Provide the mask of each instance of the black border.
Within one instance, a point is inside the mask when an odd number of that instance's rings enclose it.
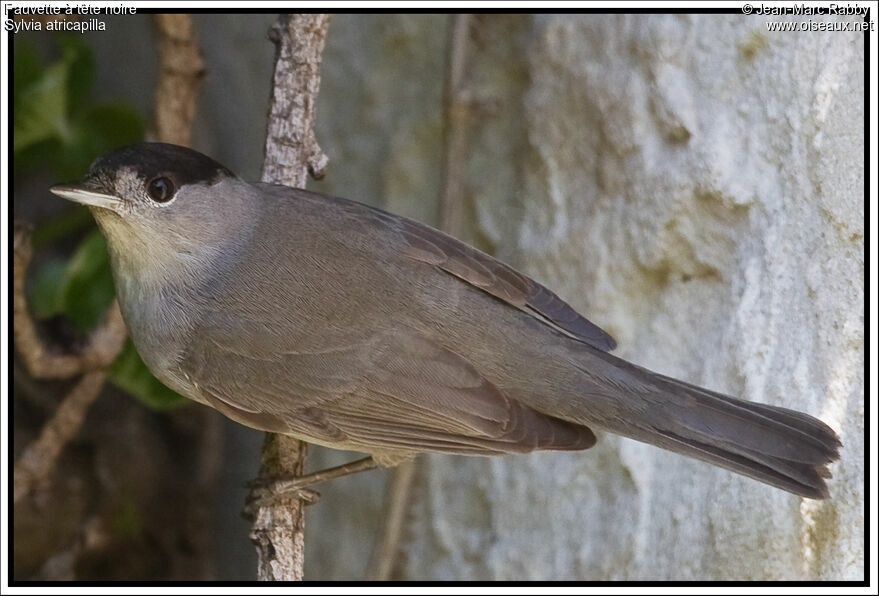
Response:
[[[580,586],[635,587],[706,586],[729,587],[870,587],[869,579],[871,570],[870,544],[870,410],[869,389],[865,389],[864,400],[865,429],[864,446],[864,579],[859,581],[713,581],[709,580],[669,581],[404,581],[379,582],[310,580],[299,582],[215,581],[170,582],[166,581],[79,581],[59,582],[14,580],[13,575],[13,501],[11,494],[13,483],[13,464],[9,462],[7,478],[9,487],[7,515],[9,533],[6,549],[10,587],[149,587],[168,589],[176,586],[237,587],[289,586],[294,587],[323,586],[396,586],[400,587],[465,585],[472,586]],[[864,232],[865,292],[864,301],[865,341],[864,376],[868,388],[870,380],[870,249],[870,106],[870,34],[864,31],[864,86],[865,90],[864,131],[865,136],[864,171]],[[606,7],[573,11],[566,7],[540,7],[544,10],[501,10],[477,11],[472,14],[536,14],[550,12],[573,14],[721,14],[742,15],[741,9],[734,8],[672,8],[656,9],[639,7],[616,10]],[[273,14],[279,12],[274,8],[256,6],[245,9],[215,10],[204,8],[185,8],[163,9],[138,7],[136,16],[140,14]],[[10,217],[6,224],[9,236],[7,262],[9,287],[11,288],[13,264],[13,214],[11,199],[13,195],[12,152],[6,155],[8,169],[7,190],[10,201]],[[14,34],[10,32],[7,37],[7,59],[9,71],[8,121],[10,146],[13,133],[12,79]],[[10,299],[7,313],[10,330],[6,343],[8,355],[14,352],[12,336],[12,305]],[[298,12],[307,13],[328,12],[334,14],[349,14],[355,11],[306,9]],[[13,436],[10,417],[8,421],[8,452],[11,459],[13,452]],[[13,377],[10,367],[7,388],[11,413]],[[357,14],[391,14],[401,12],[394,10],[373,10]],[[419,14],[437,14],[441,11],[420,9],[405,12]],[[872,7],[868,7],[865,20],[869,21]],[[406,0],[388,0],[403,5]],[[504,0],[486,0],[500,5]],[[211,0],[194,0],[207,3]]]

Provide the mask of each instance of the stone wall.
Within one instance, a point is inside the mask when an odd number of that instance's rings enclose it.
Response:
[[[840,432],[844,445],[827,502],[803,500],[757,482],[648,446],[607,435],[589,452],[536,454],[495,459],[430,456],[422,458],[417,500],[407,533],[405,579],[575,579],[614,580],[859,579],[863,572],[863,353],[864,41],[862,33],[767,33],[763,18],[714,15],[492,16],[476,19],[465,83],[478,104],[470,125],[467,185],[473,226],[464,236],[548,285],[618,339],[618,354],[648,368],[748,399],[802,410],[822,418]],[[435,223],[443,152],[441,95],[448,19],[434,16],[339,16],[331,23],[319,110],[319,139],[334,161],[328,181],[316,187]],[[355,480],[332,489],[334,506],[309,511],[310,577],[358,577],[370,548],[360,515],[377,507],[374,479]]]

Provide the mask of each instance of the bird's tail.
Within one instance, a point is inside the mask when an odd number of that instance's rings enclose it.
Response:
[[[625,398],[632,408],[602,421],[607,430],[711,463],[748,476],[798,495],[816,499],[827,498],[828,492],[825,479],[832,477],[826,465],[838,458],[841,443],[836,433],[828,426],[814,417],[792,410],[738,399],[651,372],[604,353],[616,366],[635,378],[639,396],[629,395]]]

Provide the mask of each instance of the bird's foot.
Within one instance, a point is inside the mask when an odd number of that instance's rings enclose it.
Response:
[[[294,497],[299,500],[306,506],[317,503],[321,497],[319,492],[303,487],[291,488],[284,485],[290,481],[280,480],[282,481],[254,481],[248,484],[250,490],[247,496],[243,513],[247,518],[253,518],[260,508],[269,506],[279,499],[285,497]]]
[[[377,464],[370,456],[355,461],[298,477],[271,480],[259,479],[249,482],[246,486],[250,489],[245,508],[245,514],[251,514],[259,507],[278,498],[294,495],[307,506],[316,503],[321,495],[307,487],[333,479],[376,468]]]

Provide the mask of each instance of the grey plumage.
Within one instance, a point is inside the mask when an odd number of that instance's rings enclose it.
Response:
[[[546,288],[495,259],[425,225],[356,203],[282,186],[246,183],[209,158],[184,148],[160,144],[143,144],[120,150],[96,162],[82,185],[52,188],[57,194],[89,204],[107,238],[121,307],[137,349],[154,374],[172,388],[251,427],[292,434],[314,443],[368,452],[388,466],[425,451],[486,455],[547,449],[586,449],[595,443],[592,427],[629,437],[719,465],[805,497],[826,498],[827,464],[838,458],[840,443],[834,431],[814,417],[787,409],[740,400],[659,375],[613,356],[614,340]]]

